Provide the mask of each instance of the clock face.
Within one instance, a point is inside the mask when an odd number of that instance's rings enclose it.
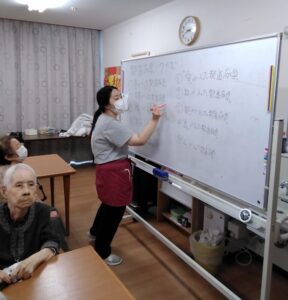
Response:
[[[196,18],[192,16],[187,16],[189,17],[184,18],[180,25],[179,30],[179,37],[181,41],[184,45],[191,45],[196,39],[198,35],[199,30],[199,26],[198,22]]]

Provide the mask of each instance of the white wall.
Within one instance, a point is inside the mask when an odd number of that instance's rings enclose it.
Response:
[[[188,48],[181,44],[178,37],[178,28],[181,21],[186,15],[193,15],[199,17],[201,24],[201,31],[198,40],[194,43],[193,47],[197,47],[207,45],[233,41],[282,31],[284,27],[288,25],[287,13],[288,11],[288,1],[286,0],[219,0],[177,0],[168,4],[109,28],[103,31],[104,67],[110,66],[119,65],[121,60],[128,59],[132,53],[147,51],[151,51],[151,55],[184,49]]]
[[[288,0],[227,0],[176,0],[168,4],[109,28],[103,31],[103,67],[120,65],[121,60],[129,59],[133,53],[137,53],[145,51],[150,51],[152,55],[180,50],[187,49],[187,46],[182,45],[178,37],[178,28],[181,21],[185,16],[192,15],[199,17],[201,25],[201,31],[197,41],[191,47],[197,47],[235,41],[249,38],[283,31],[284,27],[288,25],[288,20],[287,16],[288,8]],[[279,92],[281,99],[276,113],[282,112],[277,116],[281,118],[288,115],[286,107],[283,103],[284,98],[287,104],[288,95],[288,77],[287,72],[282,72]],[[288,70],[288,63],[283,63],[282,71]],[[288,45],[288,38],[283,39]],[[287,77],[283,79],[282,73]]]

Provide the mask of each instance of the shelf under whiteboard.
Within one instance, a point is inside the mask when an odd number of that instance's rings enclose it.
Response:
[[[186,232],[190,234],[191,234],[191,227],[184,227],[173,218],[170,213],[164,212],[162,212],[163,217],[164,217],[170,221],[175,224],[180,228]]]

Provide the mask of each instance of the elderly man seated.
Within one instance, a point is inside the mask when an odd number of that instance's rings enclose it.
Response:
[[[51,231],[50,214],[49,208],[44,204],[34,201],[37,199],[36,192],[36,175],[33,169],[29,166],[20,162],[10,167],[5,173],[3,181],[2,192],[7,201],[0,204],[0,280],[8,284],[23,279],[31,277],[36,268],[42,263],[48,260],[59,252],[59,238]],[[20,262],[10,275],[6,273],[2,270],[12,265],[17,262]]]

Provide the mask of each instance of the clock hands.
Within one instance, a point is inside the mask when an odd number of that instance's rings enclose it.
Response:
[[[190,35],[189,36],[191,39],[191,34],[192,34],[194,30],[192,29],[188,29],[183,33],[183,37],[184,36]]]
[[[185,28],[184,34],[186,34],[188,32],[195,32],[196,30],[196,29],[194,26],[186,29]]]

